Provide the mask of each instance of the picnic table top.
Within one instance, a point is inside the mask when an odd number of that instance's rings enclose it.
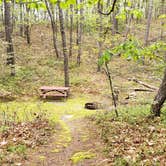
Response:
[[[65,90],[66,90],[66,91],[70,89],[69,87],[63,87],[49,86],[44,86],[40,87],[40,90],[63,90],[61,91]]]

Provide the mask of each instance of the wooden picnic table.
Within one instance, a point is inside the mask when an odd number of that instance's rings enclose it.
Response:
[[[65,97],[65,98],[67,97],[69,93],[69,89],[71,88],[67,87],[63,87],[49,86],[43,86],[41,87],[40,88],[41,94],[40,96],[45,99],[45,98],[49,97],[56,98]]]

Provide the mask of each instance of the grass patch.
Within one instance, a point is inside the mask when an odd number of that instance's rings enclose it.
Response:
[[[31,121],[38,116],[43,116],[48,117],[46,118],[52,122],[56,122],[55,123],[60,121],[62,116],[65,115],[73,115],[73,119],[78,118],[84,117],[95,113],[95,111],[88,110],[84,109],[84,105],[87,101],[88,100],[84,97],[79,97],[81,98],[73,99],[69,99],[65,102],[60,102],[62,101],[56,102],[50,102],[38,101],[20,102],[22,101],[17,102],[17,101],[2,103],[0,105],[0,120],[4,121],[6,120],[11,121],[22,122],[27,121]]]

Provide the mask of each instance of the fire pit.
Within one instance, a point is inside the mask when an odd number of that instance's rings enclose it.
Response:
[[[85,103],[85,108],[87,109],[94,110],[98,109],[98,104],[93,102],[88,102],[90,103]]]

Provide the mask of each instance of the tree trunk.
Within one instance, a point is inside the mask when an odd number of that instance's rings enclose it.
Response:
[[[63,50],[64,60],[64,71],[65,83],[65,87],[69,87],[69,74],[68,61],[67,46],[66,41],[66,37],[64,23],[63,12],[60,6],[60,1],[58,0],[57,3],[58,3],[59,13],[60,29],[61,33],[62,43]]]
[[[114,9],[114,12],[112,14],[112,20],[113,24],[112,27],[112,34],[115,35],[116,33],[117,31],[118,33],[118,19],[116,19],[116,11]],[[111,19],[110,18],[110,20],[111,20]]]
[[[77,63],[80,67],[81,61],[82,47],[82,39],[83,25],[83,9],[81,6],[80,13],[80,17],[78,27],[79,25],[78,31],[79,29],[78,36],[78,42],[77,40],[78,48]],[[84,1],[80,0],[80,4]]]
[[[77,6],[75,11],[76,17],[76,44],[78,47],[78,43],[79,29],[79,23],[78,14],[78,10]],[[78,0],[76,0],[76,3],[78,7]]]
[[[52,35],[53,39],[53,44],[57,58],[59,58],[59,54],[57,46],[56,42],[57,43],[56,31],[57,31],[55,19],[54,13],[52,13],[50,8],[49,7],[48,1],[46,0],[45,1],[46,6],[51,22],[52,29],[53,37]]]
[[[161,109],[166,99],[166,68],[165,70],[164,77],[161,84],[157,94],[155,97],[155,98],[151,107],[151,111],[154,115],[155,116],[160,116]]]
[[[73,38],[73,5],[70,5],[70,13],[71,11],[70,16],[70,40],[69,53],[70,58],[72,56],[72,52]]]
[[[161,41],[163,39],[164,29],[164,23],[165,25],[164,19],[161,19],[161,24],[160,37]],[[161,0],[161,9],[159,10],[161,10],[160,14],[165,14],[166,13],[165,8],[166,10],[166,6],[164,4],[165,0]]]
[[[145,36],[145,45],[147,46],[148,45],[148,41],[150,29],[151,20],[152,16],[153,4],[153,0],[149,0],[149,4],[148,13],[147,24]]]
[[[30,42],[30,29],[29,16],[30,9],[26,3],[26,12],[27,14],[25,20],[25,25],[26,23],[25,28],[25,33],[27,41],[27,44],[30,44],[31,40]]]
[[[4,26],[4,6],[2,4],[0,8],[1,12],[1,21]]]
[[[149,12],[148,7],[148,0],[145,0],[145,5],[144,3],[145,7],[145,19],[148,19],[148,10]]]
[[[102,14],[98,14],[100,15],[99,18],[99,33],[98,46],[98,59],[100,59],[102,52],[102,46],[103,40],[102,42],[103,32],[102,34],[103,29],[102,18],[103,20]],[[100,69],[101,69],[99,63],[98,65],[97,70],[99,73]]]
[[[70,27],[69,26],[68,23],[69,19],[68,21],[69,13],[67,8],[65,14],[65,18],[66,28]]]
[[[5,32],[6,36],[7,48],[7,56],[8,54],[7,61],[7,65],[10,65],[11,67],[11,76],[15,76],[15,63],[14,50],[12,40],[12,24],[11,20],[10,5],[11,7],[10,1],[4,0],[5,16]]]
[[[15,13],[14,9],[15,11],[15,0],[10,1],[12,2],[11,13],[12,20],[11,18],[12,26],[12,34],[15,26],[16,21],[15,23],[15,16],[14,11]]]
[[[105,71],[108,78],[111,90],[112,96],[114,107],[115,113],[118,118],[118,116],[117,104],[116,97],[114,91],[113,84],[110,72],[109,68],[107,63],[105,63],[106,70]]]
[[[19,10],[20,14],[20,36],[24,37],[23,36],[23,29],[24,31],[23,24],[23,4],[20,4],[20,12]]]

